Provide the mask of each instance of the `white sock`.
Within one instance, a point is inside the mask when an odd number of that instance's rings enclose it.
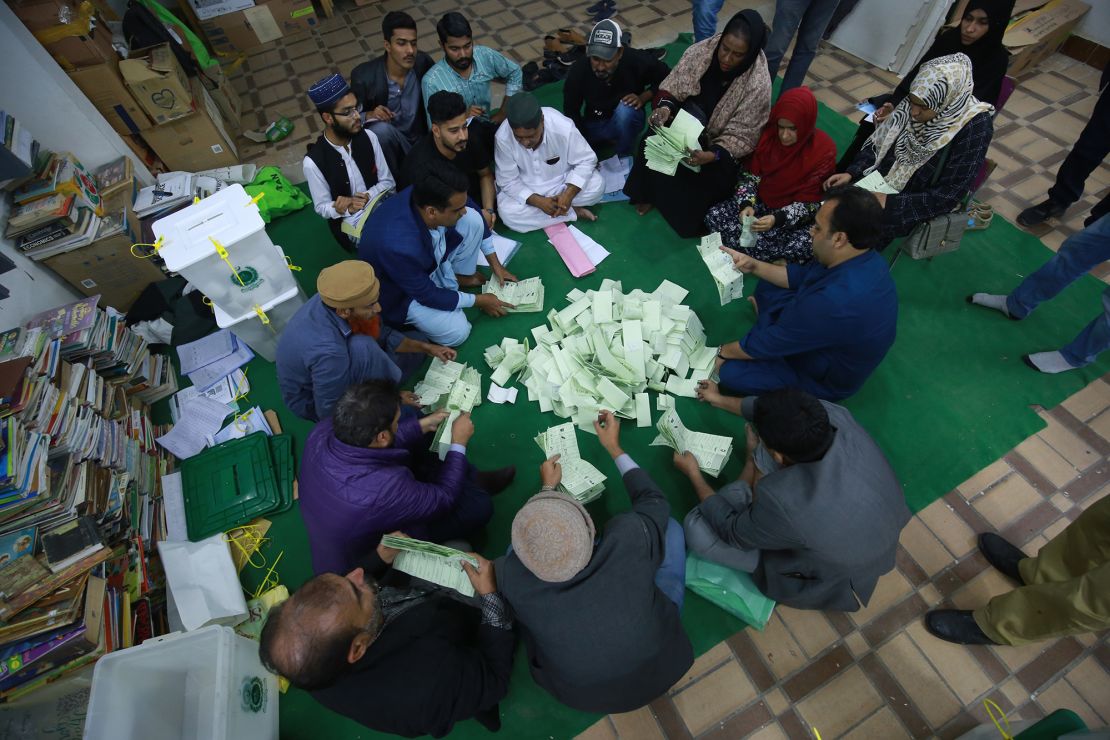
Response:
[[[1033,353],[1024,356],[1025,361],[1031,366],[1041,372],[1052,374],[1074,369],[1076,368],[1068,362],[1059,351],[1049,351],[1047,352]]]
[[[1007,307],[1007,296],[980,292],[972,294],[969,301],[974,304],[994,309],[1001,312],[1008,317],[1011,317]]]

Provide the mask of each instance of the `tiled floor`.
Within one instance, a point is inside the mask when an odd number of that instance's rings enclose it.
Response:
[[[921,614],[938,604],[969,608],[1010,587],[975,551],[974,534],[996,529],[1032,552],[1067,525],[1087,505],[1110,491],[1110,379],[1108,375],[1043,415],[1048,426],[914,518],[904,532],[896,570],[883,579],[868,609],[854,614],[804,612],[780,607],[764,631],[744,630],[705,653],[667,696],[636,712],[604,718],[581,736],[590,740],[672,738],[809,738],[815,726],[823,738],[956,737],[975,725],[989,723],[982,701],[990,698],[1012,718],[1036,718],[1061,706],[1076,710],[1093,728],[1110,724],[1110,645],[1106,634],[1081,636],[1022,648],[960,648],[929,637],[921,626]],[[343,4],[318,30],[251,54],[233,79],[245,101],[247,128],[260,127],[282,114],[296,121],[295,135],[277,145],[244,145],[244,161],[281,165],[293,181],[301,181],[300,163],[305,145],[319,134],[320,123],[304,93],[312,82],[335,69],[347,74],[356,63],[379,53],[379,18],[390,9],[406,9],[418,19],[424,49],[435,52],[434,20],[451,8],[469,15],[478,40],[522,62],[539,58],[544,34],[569,25],[587,29],[584,0],[571,6],[555,1],[437,0],[418,5],[388,0],[361,8]],[[990,156],[999,166],[978,195],[1011,221],[1026,204],[1043,199],[1057,168],[1094,105],[1098,71],[1057,54],[1022,80],[999,118]],[[807,82],[823,102],[839,112],[855,117],[854,101],[891,88],[898,78],[827,46],[813,63]],[[617,15],[639,46],[658,45],[689,29],[689,0],[647,0]],[[1061,223],[1049,223],[1035,232],[1052,249],[1081,227],[1087,212],[1110,188],[1110,166],[1104,163],[1089,179],[1086,194]],[[741,6],[740,0],[729,0],[721,17]],[[1110,282],[1109,263],[1094,272]]]

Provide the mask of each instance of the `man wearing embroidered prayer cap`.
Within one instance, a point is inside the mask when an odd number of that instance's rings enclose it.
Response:
[[[333,74],[313,84],[308,94],[324,123],[324,130],[316,142],[310,145],[302,164],[316,212],[326,219],[336,241],[348,251],[353,251],[366,216],[395,189],[395,181],[375,133],[364,127],[361,105],[344,78],[338,74]]]
[[[535,681],[564,704],[582,711],[606,713],[631,711],[663,695],[693,664],[693,650],[680,622],[685,573],[685,545],[681,526],[670,515],[670,506],[658,486],[619,446],[619,421],[608,411],[602,411],[595,426],[600,442],[616,462],[633,508],[612,518],[598,537],[589,512],[570,495],[556,490],[562,473],[557,455],[541,465],[542,490],[519,510],[512,524],[512,549],[496,563],[500,592],[514,613],[528,652],[531,672]]]
[[[534,94],[523,92],[510,97],[506,103],[507,119],[498,129],[495,138],[495,176],[498,192],[498,211],[503,222],[512,229],[522,233],[577,219],[596,220],[596,216],[586,207],[599,202],[604,193],[604,180],[598,169],[597,157],[572,120],[553,108],[541,107]]]
[[[306,302],[291,319],[279,339],[276,362],[279,386],[286,405],[299,417],[316,422],[329,417],[338,399],[350,385],[376,379],[401,382],[422,365],[426,354],[443,361],[455,359],[454,349],[426,342],[416,331],[407,335],[380,323],[380,284],[371,265],[360,260],[346,260],[324,269],[317,279],[318,293]]]

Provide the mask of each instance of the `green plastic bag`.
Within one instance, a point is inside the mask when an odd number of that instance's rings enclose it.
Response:
[[[273,218],[294,212],[312,203],[311,199],[299,188],[295,186],[284,176],[279,168],[274,166],[267,166],[260,170],[250,185],[245,186],[245,191],[253,197],[264,195],[258,202],[261,218],[269,224]]]
[[[688,552],[686,562],[686,588],[759,630],[763,630],[777,602],[761,594],[748,573],[734,570],[700,558]]]

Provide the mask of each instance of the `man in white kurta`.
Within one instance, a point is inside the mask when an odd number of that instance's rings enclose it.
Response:
[[[496,132],[495,153],[498,214],[503,222],[512,229],[522,233],[577,219],[596,220],[594,214],[585,207],[598,203],[604,194],[604,181],[599,171],[596,155],[570,119],[553,108],[542,107],[531,93],[517,93],[507,103],[508,116]]]

